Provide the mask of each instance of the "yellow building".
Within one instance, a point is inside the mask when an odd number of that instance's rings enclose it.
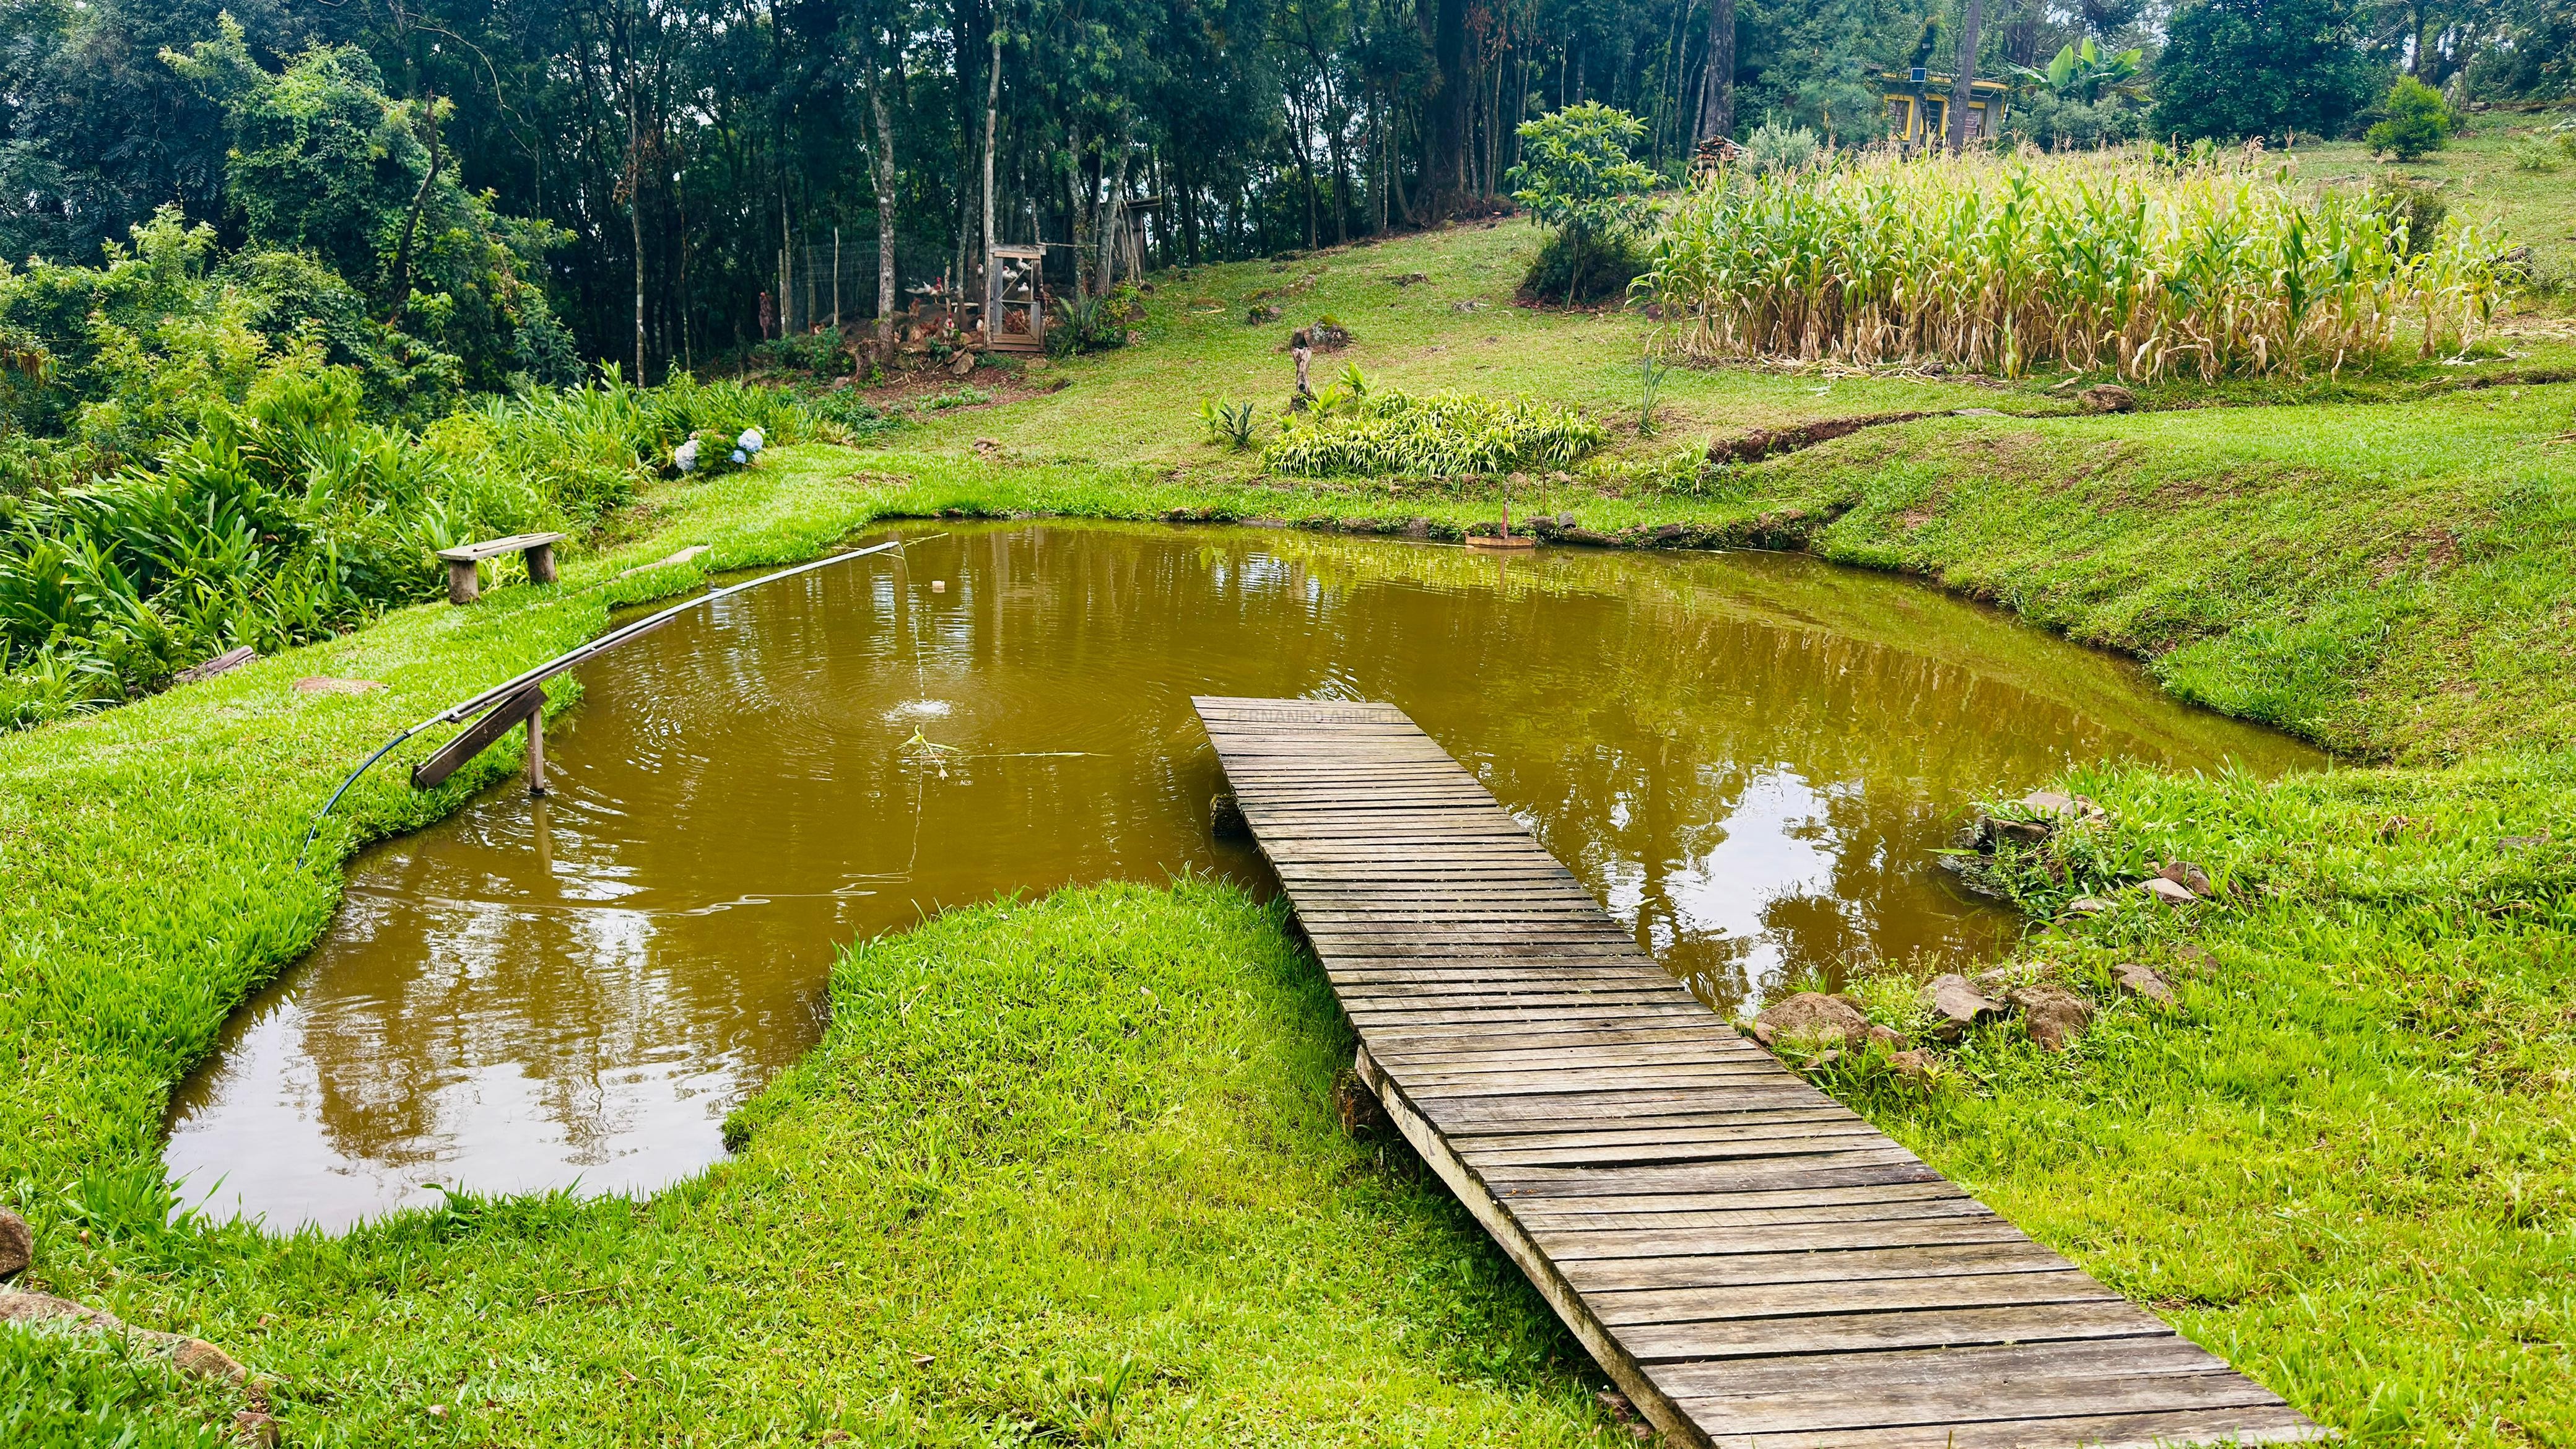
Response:
[[[1954,85],[1952,75],[1918,69],[1882,73],[1889,135],[1907,146],[1939,141],[1946,136],[1949,104]],[[1971,82],[1971,94],[1966,121],[1966,136],[1971,142],[1997,134],[2006,116],[2007,82],[1977,78]]]

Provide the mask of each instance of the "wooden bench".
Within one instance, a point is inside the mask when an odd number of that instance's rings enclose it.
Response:
[[[457,606],[472,603],[479,597],[478,565],[481,561],[514,552],[524,553],[531,583],[553,584],[557,577],[553,549],[566,535],[551,532],[513,535],[437,551],[436,556],[447,564],[450,601]]]

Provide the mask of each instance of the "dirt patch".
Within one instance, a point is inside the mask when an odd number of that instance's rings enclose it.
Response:
[[[980,358],[968,373],[952,374],[944,366],[932,365],[917,371],[892,372],[873,386],[850,385],[844,390],[885,411],[910,410],[927,399],[953,396],[967,388],[989,395],[984,401],[951,403],[944,411],[993,406],[1060,390],[1070,380],[1031,363],[1015,368],[995,367]]]
[[[2464,554],[2457,536],[2451,529],[2436,527],[2410,537],[2375,562],[2372,568],[2374,582],[2384,584],[2404,573],[2415,572],[2428,576],[2446,571],[2457,564]]]
[[[1713,463],[1748,463],[1837,439],[1868,428],[1913,421],[1937,415],[1929,412],[1909,411],[1836,418],[1772,429],[1757,429],[1729,438],[1713,439],[1706,456]]]

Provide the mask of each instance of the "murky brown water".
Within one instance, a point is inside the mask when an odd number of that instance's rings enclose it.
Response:
[[[335,1226],[437,1196],[427,1188],[643,1190],[719,1158],[720,1116],[813,1042],[835,944],[911,925],[940,906],[1109,878],[1158,881],[1187,868],[1261,881],[1254,856],[1211,841],[1204,822],[1216,764],[1187,702],[1192,693],[1370,698],[1394,701],[1495,790],[1668,966],[1717,1004],[1919,952],[1971,959],[1995,952],[2017,923],[1950,890],[1932,857],[1977,791],[2030,785],[2068,762],[2112,755],[2271,772],[2320,761],[2295,742],[2174,705],[2131,668],[1913,584],[1782,556],[1547,552],[1505,560],[1451,548],[1268,531],[1034,524],[974,527],[724,600],[587,667],[584,702],[548,731],[553,797],[498,787],[443,823],[365,853],[325,944],[237,1015],[214,1062],[179,1094],[166,1161],[208,1209]]]

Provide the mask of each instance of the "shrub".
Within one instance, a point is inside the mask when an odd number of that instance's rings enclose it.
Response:
[[[1275,472],[1304,476],[1337,475],[1443,477],[1493,474],[1534,467],[1563,467],[1606,442],[1606,428],[1581,412],[1520,398],[1498,399],[1455,393],[1417,396],[1393,390],[1375,389],[1353,394],[1332,409],[1287,416],[1278,437],[1264,451],[1264,463]]]
[[[1228,443],[1237,451],[1248,450],[1254,438],[1256,423],[1254,405],[1250,402],[1222,404],[1212,399],[1203,399],[1199,409],[1200,417],[1212,436]]]
[[[2444,147],[2459,122],[2439,92],[2414,77],[2401,77],[2389,91],[2383,103],[2385,118],[2369,127],[2364,139],[2374,153],[2392,155],[2400,161],[2412,161]]]
[[[2506,250],[2499,236],[2471,221],[2412,232],[2365,198],[2339,192],[2311,198],[2285,180],[2196,162],[2173,169],[2084,157],[2020,160],[1932,153],[1906,158],[1882,155],[1795,177],[1712,176],[1686,200],[1656,244],[1650,285],[1678,323],[1678,344],[1697,356],[1829,357],[1865,363],[1934,358],[2017,376],[2043,360],[2111,370],[2130,380],[2275,374],[2367,363],[2410,349],[2421,355],[2455,352],[2487,324],[2506,287],[2493,260]]]
[[[2366,193],[2366,205],[2384,219],[2392,246],[2403,256],[2429,250],[2439,238],[2449,210],[2437,187],[2429,184],[2386,178],[2374,183]]]
[[[1743,147],[1742,166],[1757,175],[1800,171],[1814,163],[1823,149],[1821,140],[1813,130],[1803,126],[1791,128],[1767,122],[1748,137]]]
[[[1569,231],[1550,233],[1523,279],[1522,290],[1527,299],[1559,298],[1571,305],[1586,305],[1623,298],[1636,278],[1648,269],[1648,241],[1634,233],[1596,239],[1581,245]],[[1578,246],[1580,250],[1581,275],[1576,276]]]
[[[1647,196],[1658,179],[1650,168],[1634,160],[1630,150],[1645,133],[1644,123],[1630,114],[1599,103],[1585,102],[1524,123],[1518,129],[1523,158],[1507,175],[1516,202],[1565,237],[1569,251],[1564,295],[1571,301],[1582,289],[1589,251],[1603,241],[1631,234],[1653,214]],[[1535,271],[1527,284],[1534,293],[1544,295]]]

